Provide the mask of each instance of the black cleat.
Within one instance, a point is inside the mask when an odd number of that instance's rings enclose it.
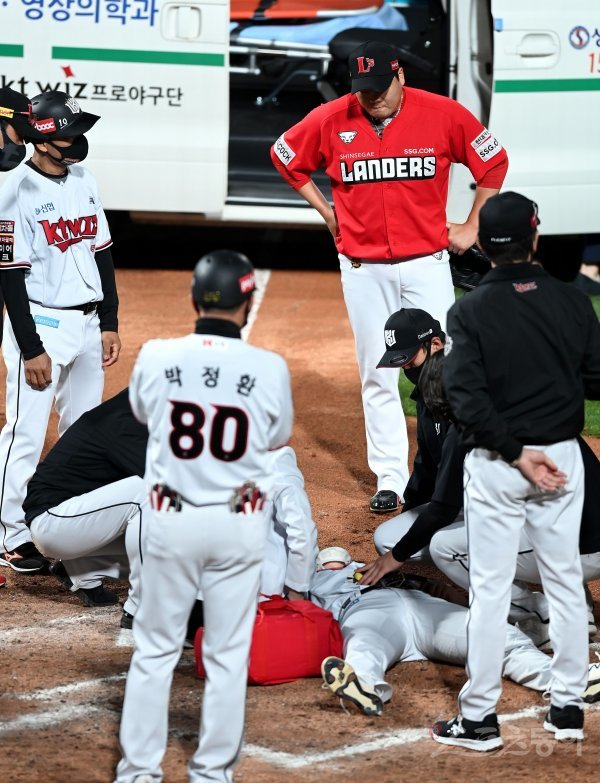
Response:
[[[132,629],[133,624],[134,616],[123,609],[122,615],[120,623],[120,627],[124,629]]]
[[[390,513],[398,510],[400,506],[400,498],[394,491],[388,490],[380,490],[371,498],[369,506],[371,512],[378,513]]]
[[[481,721],[472,721],[459,716],[447,721],[439,721],[433,724],[431,731],[432,739],[442,744],[456,746],[481,752],[486,752],[503,747],[496,713],[489,714]]]
[[[49,566],[49,561],[40,553],[32,542],[27,542],[15,548],[13,551],[0,551],[0,565],[7,566],[20,573],[30,574],[42,572]]]
[[[553,733],[557,741],[580,741],[584,739],[583,725],[584,721],[583,709],[575,705],[568,705],[562,708],[551,705],[543,724],[543,728]]]
[[[68,575],[62,561],[59,560],[50,566],[50,573],[57,578],[68,591],[75,595],[81,600],[83,604],[89,607],[100,607],[113,605],[118,603],[118,598],[117,594],[111,591],[107,590],[101,585],[92,588],[72,590],[73,586],[72,581]]]

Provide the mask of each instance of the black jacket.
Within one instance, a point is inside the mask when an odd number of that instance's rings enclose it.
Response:
[[[468,447],[479,447],[498,452],[510,463],[518,457],[524,445],[544,445],[574,438],[584,427],[584,398],[600,400],[600,325],[588,297],[576,288],[552,277],[539,266],[530,262],[493,268],[484,278],[479,287],[456,303],[448,313],[447,339],[443,376],[446,393],[459,426],[463,443]]]
[[[404,493],[405,502],[403,512],[428,503],[403,538],[394,547],[392,552],[395,559],[402,562],[429,544],[434,533],[453,522],[463,505],[463,473],[464,449],[460,444],[455,426],[447,421],[435,421],[424,403],[417,386],[411,396],[415,400],[417,411],[417,440],[418,448],[412,473]]]
[[[39,465],[29,483],[23,507],[27,524],[40,514],[68,499],[84,494],[105,485],[136,475],[143,477],[148,437],[147,427],[136,420],[132,413],[126,388],[114,397],[85,413],[71,425]]]

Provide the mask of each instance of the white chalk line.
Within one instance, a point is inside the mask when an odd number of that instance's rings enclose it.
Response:
[[[75,694],[104,685],[119,682],[125,679],[127,673],[118,673],[120,674],[110,675],[51,688],[37,690],[27,693],[3,694],[3,696],[11,696],[19,700],[32,700],[52,702],[57,699]]]
[[[409,728],[379,733],[375,738],[352,745],[347,745],[328,751],[298,755],[253,744],[245,744],[242,756],[254,758],[285,769],[298,769],[317,764],[325,764],[375,752],[380,752],[428,739],[430,730],[423,728]],[[0,723],[0,734],[28,729],[39,729],[108,712],[105,708],[86,705],[63,705],[48,711],[22,716],[13,720]],[[29,694],[16,694],[17,699],[30,699],[48,702],[94,688],[115,683],[123,680],[127,674],[121,673],[68,685],[35,691]],[[528,707],[514,713],[499,716],[499,722],[503,724],[536,717],[548,709],[547,705]],[[584,705],[585,711],[596,712],[600,711],[600,705]],[[178,736],[182,730],[175,727],[170,736]],[[114,718],[115,712],[109,712]]]
[[[109,620],[114,621],[117,616],[114,612],[109,609],[101,609],[95,608],[88,613],[65,617],[56,618],[43,622],[39,622],[32,626],[25,626],[17,627],[2,631],[2,640],[3,644],[18,639],[30,636],[34,636],[38,639],[41,630],[52,630],[57,627],[60,631],[64,626],[85,624],[96,625],[100,625],[99,620],[103,620],[108,621],[103,625],[107,625]]]
[[[242,331],[242,338],[247,341],[258,314],[261,305],[271,276],[271,270],[255,270],[255,275],[257,288],[254,294],[254,302],[253,307],[249,315],[247,324]]]
[[[393,730],[378,735],[376,739],[321,752],[306,754],[300,756],[282,751],[277,751],[251,744],[244,745],[242,756],[252,757],[286,769],[298,769],[317,764],[324,764],[374,752],[380,752],[391,749],[429,739],[430,735],[429,729],[407,729]],[[548,710],[548,705],[526,708],[514,713],[499,716],[499,723],[510,723],[535,717]],[[600,705],[584,705],[584,710],[596,712],[600,710]]]
[[[87,705],[62,705],[45,712],[24,715],[10,721],[6,721],[0,722],[0,735],[11,732],[27,730],[42,729],[51,726],[58,726],[58,724],[81,719],[85,719],[104,711],[103,708],[95,707]]]
[[[116,640],[115,641],[115,646],[119,647],[134,648],[133,632],[131,629],[120,629]]]

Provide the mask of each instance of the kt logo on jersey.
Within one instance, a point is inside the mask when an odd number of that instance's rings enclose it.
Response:
[[[90,215],[73,219],[65,219],[61,217],[58,221],[52,222],[45,220],[39,222],[43,229],[49,246],[55,247],[64,253],[68,247],[85,239],[92,239],[96,237],[97,231],[97,214]]]

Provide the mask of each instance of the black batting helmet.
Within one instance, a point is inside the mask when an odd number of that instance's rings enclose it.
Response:
[[[43,135],[47,139],[58,139],[83,135],[101,118],[97,115],[82,111],[78,102],[67,93],[56,90],[42,93],[31,99],[31,123],[34,129]]]
[[[192,297],[197,305],[205,309],[215,308],[222,309],[231,309],[237,307],[250,298],[256,287],[254,269],[248,258],[243,254],[229,250],[215,250],[203,256],[196,264],[192,281]]]

